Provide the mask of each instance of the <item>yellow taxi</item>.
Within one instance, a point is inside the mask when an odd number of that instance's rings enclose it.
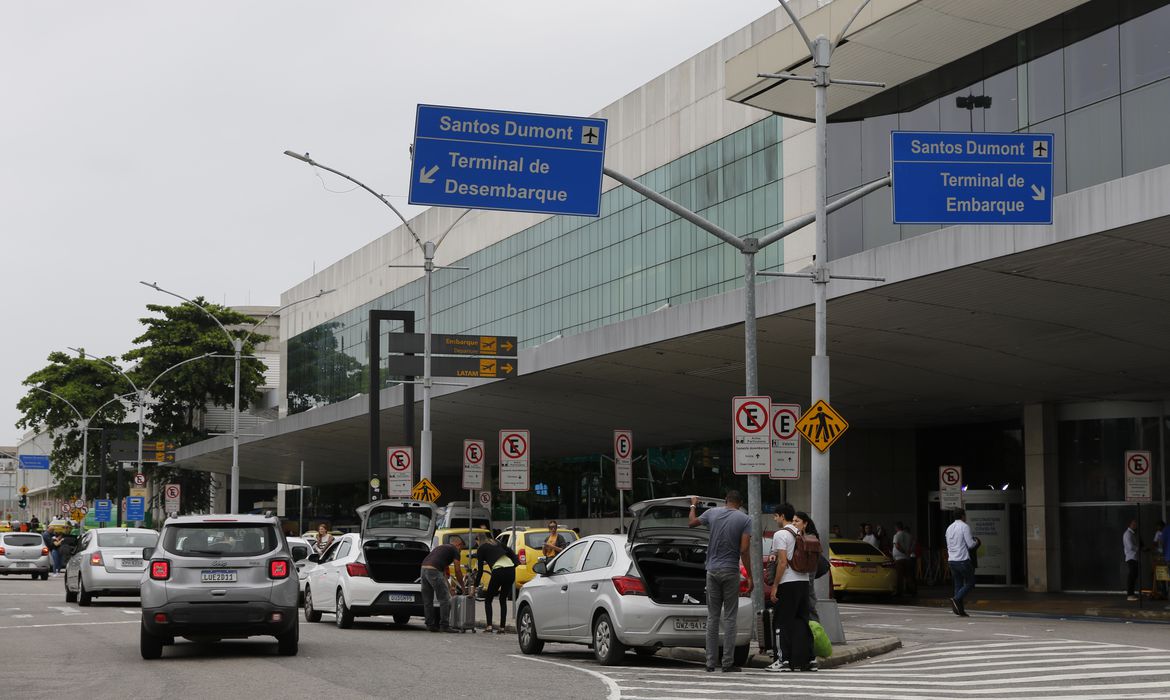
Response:
[[[897,589],[897,578],[893,561],[874,546],[861,540],[843,539],[832,539],[829,543],[830,572],[834,599],[841,600],[851,593],[894,595]]]
[[[491,537],[491,531],[485,528],[474,528],[470,530],[470,538],[468,528],[442,528],[436,530],[432,543],[432,548],[441,544],[448,544],[452,536],[458,535],[465,543],[465,548],[460,554],[461,575],[457,578],[461,579],[468,574],[473,574],[478,567],[478,561],[473,559],[471,555],[479,543]],[[490,579],[490,573],[486,570],[480,584],[481,590],[485,590]]]
[[[515,575],[517,588],[533,579],[535,575],[532,570],[532,566],[543,557],[543,547],[549,536],[550,529],[546,528],[518,528],[517,539],[518,547],[513,546],[511,530],[506,530],[499,535],[498,541],[514,550],[520,562]],[[558,535],[563,536],[566,546],[578,539],[577,533],[568,529],[558,529]]]

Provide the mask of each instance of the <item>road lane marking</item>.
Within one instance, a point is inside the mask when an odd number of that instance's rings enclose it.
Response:
[[[611,678],[604,674],[590,669],[583,668],[569,664],[518,654],[509,655],[514,658],[554,665],[579,671],[590,675],[601,680],[605,684],[609,691],[607,700],[621,700],[622,694],[620,689],[616,682]]]
[[[1005,633],[994,633],[994,636],[998,636],[1020,638],[1031,638],[1030,635],[1024,635]]]
[[[132,621],[126,620],[124,621],[88,622],[62,623],[40,624],[9,626],[0,626],[0,630],[5,629],[21,629],[78,626],[109,625],[120,624],[133,624],[138,621]],[[15,617],[23,617],[21,616],[12,616]]]
[[[87,613],[68,607],[64,606],[46,606],[51,610],[55,610],[60,611],[60,614],[65,615],[86,615]]]

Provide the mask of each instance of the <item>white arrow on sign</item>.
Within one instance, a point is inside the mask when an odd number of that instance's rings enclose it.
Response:
[[[420,168],[420,183],[425,184],[430,184],[434,183],[434,175],[439,170],[439,166],[435,165],[429,169],[424,168]]]
[[[1038,186],[1034,184],[1031,187],[1033,194],[1033,200],[1038,201],[1044,201],[1046,198],[1046,188],[1043,186]]]

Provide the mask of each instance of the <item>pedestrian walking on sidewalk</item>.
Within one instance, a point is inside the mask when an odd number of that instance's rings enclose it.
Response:
[[[464,541],[458,536],[451,536],[447,544],[435,546],[421,563],[421,591],[426,627],[430,632],[459,632],[450,626],[451,600],[451,592],[448,582],[448,570],[454,562],[459,559],[461,551],[464,547]],[[439,602],[439,610],[436,614],[434,603],[436,596]]]
[[[794,517],[793,523],[803,534],[812,536],[820,539],[820,535],[816,527],[814,522],[808,514],[802,511],[796,511]],[[820,622],[816,606],[817,601],[815,587],[815,582],[818,572],[814,571],[808,574],[808,620]]]
[[[506,547],[493,538],[488,538],[486,542],[480,544],[477,550],[479,566],[474,578],[474,587],[478,589],[485,567],[490,567],[491,576],[485,596],[484,603],[487,630],[504,633],[507,619],[507,602],[515,582],[515,567],[519,565],[518,557],[510,548]],[[499,600],[500,622],[498,629],[493,629],[493,600],[497,596]]]
[[[742,512],[743,498],[737,490],[727,491],[724,507],[710,508],[697,515],[698,497],[692,496],[689,514],[689,527],[708,526],[710,533],[705,562],[706,578],[707,616],[705,644],[706,670],[711,673],[720,661],[717,657],[722,620],[723,644],[722,672],[740,672],[734,663],[740,579],[740,561],[746,572],[748,594],[754,585],[750,557],[750,538],[751,520],[747,514]]]
[[[914,538],[908,529],[900,521],[895,523],[896,531],[892,541],[892,555],[897,576],[897,596],[908,595],[912,597],[917,595],[913,553],[914,553]]]
[[[1131,519],[1123,535],[1122,542],[1124,559],[1127,569],[1127,601],[1135,602],[1139,600],[1136,590],[1140,567],[1139,562],[1139,539],[1137,533],[1138,524],[1136,519]]]
[[[773,622],[776,638],[776,655],[772,664],[764,670],[772,672],[817,671],[815,656],[812,652],[812,636],[808,621],[808,596],[809,578],[807,572],[798,572],[790,565],[796,553],[797,538],[802,534],[794,523],[795,511],[792,505],[785,503],[776,508],[773,514],[778,527],[773,537],[773,550],[775,557],[776,569],[769,595],[775,602],[773,613]]]
[[[950,600],[954,614],[967,618],[964,602],[966,597],[975,586],[975,574],[970,551],[977,548],[978,544],[966,522],[966,515],[964,509],[955,509],[954,520],[946,531],[945,538],[947,547],[948,561],[954,585],[954,597]]]

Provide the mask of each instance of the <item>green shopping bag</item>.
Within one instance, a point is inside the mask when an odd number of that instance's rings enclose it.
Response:
[[[815,655],[820,658],[826,658],[832,656],[832,644],[826,632],[819,622],[809,620],[809,625],[813,640],[813,651]]]

